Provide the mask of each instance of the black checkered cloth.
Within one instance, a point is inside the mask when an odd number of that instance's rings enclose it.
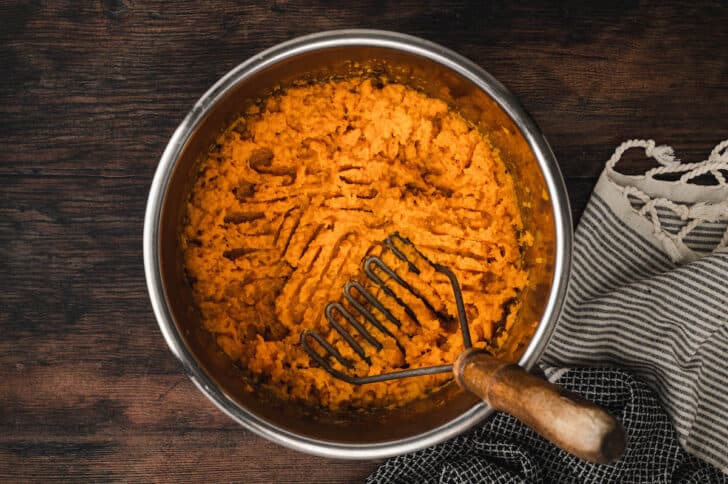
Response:
[[[605,408],[623,423],[628,437],[628,443],[624,456],[615,463],[607,465],[587,463],[564,452],[509,415],[499,412],[475,431],[429,449],[390,459],[368,478],[367,483],[600,483],[608,482],[629,483],[637,482],[654,483],[727,483],[728,479],[717,469],[684,451],[679,444],[670,420],[653,393],[646,384],[622,370],[602,368],[579,369],[565,371],[558,380],[558,384]]]

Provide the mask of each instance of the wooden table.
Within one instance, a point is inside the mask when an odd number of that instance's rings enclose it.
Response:
[[[391,3],[281,2],[242,5],[227,1],[185,2],[92,1],[2,2],[0,9],[0,313],[0,478],[44,480],[48,478],[263,482],[299,480],[325,482],[360,480],[376,468],[377,462],[346,462],[314,457],[283,449],[247,432],[226,417],[195,389],[163,342],[148,301],[142,265],[142,223],[148,188],[158,159],[171,133],[198,97],[230,68],[265,48],[292,37],[321,30],[349,27],[377,27],[418,35],[452,48],[478,63],[511,88],[537,120],[553,146],[569,187],[574,214],[579,217],[603,164],[617,144],[628,138],[645,137],[673,145],[685,161],[701,161],[714,144],[728,136],[728,12],[725,3],[690,2],[636,6],[637,2],[604,2],[604,6],[587,6],[575,1],[566,7],[525,6],[518,2],[430,3],[410,0]]]

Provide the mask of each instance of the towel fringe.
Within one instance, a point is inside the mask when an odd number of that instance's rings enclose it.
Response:
[[[728,220],[728,203],[711,204],[703,202],[691,205],[677,203],[667,198],[651,197],[635,186],[621,186],[622,194],[633,197],[643,204],[639,207],[632,206],[637,213],[652,223],[655,237],[660,241],[673,261],[678,262],[685,258],[685,239],[694,229],[707,222],[717,222]],[[613,154],[606,164],[606,171],[616,173],[615,167],[627,150],[634,148],[643,148],[646,157],[654,159],[660,166],[647,170],[642,177],[658,181],[655,176],[676,173],[682,173],[678,181],[665,183],[693,184],[692,181],[699,176],[709,174],[715,179],[717,186],[727,186],[726,178],[722,171],[728,172],[728,138],[715,146],[706,160],[693,163],[682,163],[675,155],[673,148],[667,145],[656,145],[655,140],[632,139],[624,142],[616,148]],[[684,224],[676,233],[665,229],[658,208],[667,209],[676,215]],[[726,226],[723,236],[713,250],[724,248],[728,245],[728,226]]]

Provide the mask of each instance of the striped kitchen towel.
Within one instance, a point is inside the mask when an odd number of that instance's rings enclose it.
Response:
[[[682,446],[690,453],[728,473],[728,247],[728,139],[716,146],[706,161],[698,163],[680,163],[675,159],[671,148],[643,140],[630,140],[620,145],[608,162],[577,228],[570,290],[562,314],[543,361],[553,367],[586,366],[614,366],[624,368],[649,384],[671,418]],[[640,148],[659,165],[640,176],[623,175],[617,168],[623,153],[630,148]],[[550,369],[551,376],[558,376],[558,371]]]
[[[541,364],[550,379],[600,405],[622,420],[629,440],[624,456],[611,465],[589,464],[566,454],[508,415],[500,413],[470,433],[431,448],[386,461],[367,482],[693,482],[728,482],[728,247],[728,140],[720,143],[703,163],[679,163],[668,146],[656,146],[652,140],[630,140],[619,146],[605,168],[576,230],[572,276],[565,306]],[[658,166],[639,176],[624,175],[616,168],[624,152],[639,147]]]

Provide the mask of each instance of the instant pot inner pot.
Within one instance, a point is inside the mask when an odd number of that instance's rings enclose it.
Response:
[[[425,399],[400,408],[351,414],[332,414],[325,411],[299,407],[290,402],[276,401],[263,390],[246,384],[243,372],[218,349],[212,337],[203,327],[198,313],[192,305],[192,293],[183,276],[183,260],[178,235],[186,201],[195,175],[197,163],[227,124],[250,103],[279,87],[303,80],[317,80],[365,74],[381,74],[446,101],[470,121],[489,134],[513,177],[521,206],[524,225],[536,241],[523,253],[527,267],[537,266],[531,273],[529,287],[522,295],[523,305],[509,341],[503,348],[501,356],[517,362],[534,329],[532,322],[540,320],[551,287],[555,246],[553,213],[545,182],[537,162],[521,132],[505,111],[473,82],[438,63],[412,54],[385,48],[345,46],[304,53],[243,77],[228,93],[210,108],[207,116],[187,143],[173,170],[163,205],[160,226],[161,271],[167,299],[177,327],[200,365],[232,401],[279,428],[318,440],[357,444],[371,444],[407,438],[436,428],[449,422],[480,402],[473,396],[462,391],[453,383]]]

